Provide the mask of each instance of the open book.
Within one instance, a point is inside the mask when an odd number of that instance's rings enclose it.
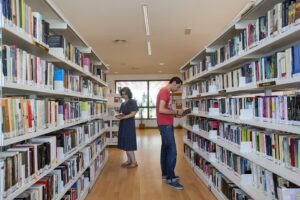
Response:
[[[191,109],[189,108],[183,108],[183,111],[182,116],[184,116],[191,113]]]
[[[125,114],[121,113],[114,111],[114,117],[118,117],[125,116],[123,115]]]

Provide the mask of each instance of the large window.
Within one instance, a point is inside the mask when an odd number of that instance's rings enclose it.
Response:
[[[136,100],[139,107],[139,111],[136,116],[137,119],[141,118],[141,114],[144,120],[145,119],[155,119],[156,117],[156,98],[157,94],[160,89],[161,88],[167,84],[167,81],[163,80],[155,81],[150,80],[148,81],[116,81],[115,84],[116,88],[116,93],[119,94],[119,90],[123,87],[129,87],[131,90],[133,94],[133,99],[135,99]]]

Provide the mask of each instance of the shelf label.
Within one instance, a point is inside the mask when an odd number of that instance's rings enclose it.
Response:
[[[49,52],[49,48],[48,48],[41,44],[35,41],[33,41],[33,44],[47,52]]]
[[[276,82],[274,81],[270,81],[268,82],[260,83],[259,82],[258,87],[265,87],[272,86],[276,85]]]

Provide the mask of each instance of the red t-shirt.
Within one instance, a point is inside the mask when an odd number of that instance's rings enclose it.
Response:
[[[164,100],[166,102],[165,107],[167,109],[171,110],[171,102],[172,104],[170,97],[170,92],[166,89],[168,88],[164,87],[162,88],[161,88],[157,96],[156,106],[156,110],[157,120],[158,125],[173,125],[174,117],[172,114],[165,114],[159,113],[159,108],[160,100]]]

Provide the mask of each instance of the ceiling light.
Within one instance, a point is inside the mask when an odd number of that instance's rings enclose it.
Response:
[[[114,74],[118,74],[118,72],[114,72]]]
[[[162,62],[159,63],[160,66],[164,66],[166,64]]]
[[[113,42],[118,44],[122,44],[127,42],[127,40],[123,39],[117,39],[113,40]]]
[[[186,35],[190,35],[192,30],[191,28],[188,28],[184,30],[184,34]]]
[[[148,55],[152,55],[151,45],[150,41],[147,41],[147,43]]]
[[[149,36],[150,36],[149,22],[148,15],[148,9],[147,5],[143,4],[145,5],[142,5],[143,12],[144,18],[145,27],[146,31],[146,35]]]

